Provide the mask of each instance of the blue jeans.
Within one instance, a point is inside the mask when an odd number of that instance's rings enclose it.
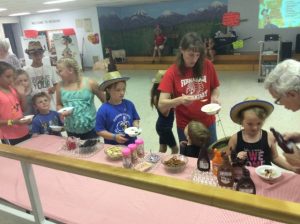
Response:
[[[213,123],[209,128],[208,126],[208,129],[210,133],[210,140],[209,145],[210,145],[215,142],[217,141],[216,124],[217,123]],[[177,126],[177,130],[179,141],[179,142],[183,141],[187,141],[186,136],[184,134],[184,129],[178,128]],[[180,154],[182,154],[183,149],[180,145]]]

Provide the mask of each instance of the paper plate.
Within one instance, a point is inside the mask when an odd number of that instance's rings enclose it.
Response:
[[[63,127],[63,126],[50,125],[49,128],[50,126],[51,130],[57,132],[62,131]]]
[[[124,130],[125,134],[126,134],[131,137],[135,137],[141,134],[142,130],[140,128],[134,127],[130,127],[128,128],[127,128]]]
[[[220,105],[215,103],[210,103],[212,104],[207,104],[202,107],[201,110],[203,112],[207,113],[209,115],[215,115],[221,108],[221,106]]]
[[[57,111],[59,113],[68,112],[72,112],[74,108],[75,107],[65,107]]]
[[[35,115],[28,115],[24,116],[24,117],[19,120],[21,121],[32,120],[34,116]]]
[[[256,174],[263,179],[268,181],[272,181],[276,180],[281,177],[282,173],[279,169],[273,166],[267,165],[263,165],[258,167],[255,169]]]

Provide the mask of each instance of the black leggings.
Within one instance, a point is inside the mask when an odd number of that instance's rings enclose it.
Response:
[[[20,138],[14,139],[1,139],[1,141],[3,144],[14,145],[15,145],[26,140],[30,138],[31,136],[32,135],[28,134],[25,136]]]

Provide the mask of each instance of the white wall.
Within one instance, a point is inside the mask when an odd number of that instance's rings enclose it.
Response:
[[[76,34],[80,53],[82,53],[82,44],[83,42],[84,67],[93,67],[93,56],[97,56],[102,59],[103,57],[101,39],[99,44],[94,44],[90,43],[87,39],[87,35],[91,33],[98,33],[100,38],[99,22],[98,21],[97,7],[93,7],[91,8],[83,9],[74,11],[60,12],[51,13],[45,14],[39,14],[28,16],[24,16],[20,18],[22,30],[36,30],[40,31],[61,29],[66,28],[73,28]],[[92,22],[92,26],[93,32],[86,32],[82,27],[76,28],[76,20],[84,19],[86,18],[90,18]]]
[[[258,41],[264,40],[264,34],[279,34],[281,38],[281,41],[286,42],[293,42],[293,50],[294,52],[296,41],[296,35],[300,33],[300,28],[272,29],[258,29],[258,9],[259,1],[255,0],[228,0],[228,11],[240,12],[241,19],[248,19],[248,21],[240,23],[240,26],[234,28],[235,29],[240,38],[246,38],[252,36],[252,38],[244,42],[244,49],[240,49],[241,52],[259,51]]]

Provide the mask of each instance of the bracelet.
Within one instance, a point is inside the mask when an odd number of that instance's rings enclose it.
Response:
[[[116,134],[113,134],[113,140],[116,141]]]
[[[8,121],[7,119],[7,126],[12,126],[13,124],[13,120],[9,119]]]

